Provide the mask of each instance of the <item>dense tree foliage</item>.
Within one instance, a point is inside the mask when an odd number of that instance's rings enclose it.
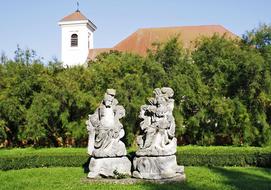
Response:
[[[87,136],[85,124],[88,114],[93,113],[100,102],[107,88],[116,88],[118,101],[126,108],[126,116],[123,120],[126,133],[125,141],[130,147],[135,145],[135,138],[139,131],[139,121],[138,116],[140,108],[152,94],[154,88],[165,86],[171,86],[175,92],[175,107],[176,133],[179,144],[218,145],[245,145],[262,146],[271,145],[271,26],[261,24],[258,28],[246,33],[242,39],[229,39],[225,36],[214,36],[210,38],[203,38],[198,41],[195,49],[191,52],[182,48],[182,44],[178,42],[178,37],[174,37],[165,44],[156,44],[154,49],[146,57],[113,51],[109,53],[103,53],[94,61],[89,62],[87,67],[80,66],[64,69],[56,59],[45,66],[32,50],[22,50],[18,48],[15,53],[15,57],[12,61],[2,54],[0,60],[0,146],[86,146]]]

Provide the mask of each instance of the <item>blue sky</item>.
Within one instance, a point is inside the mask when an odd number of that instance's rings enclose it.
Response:
[[[180,26],[218,24],[222,25],[237,35],[241,35],[247,31],[257,27],[259,23],[271,23],[271,0],[169,0],[79,0],[81,12],[97,25],[98,29],[94,35],[94,45],[96,48],[113,46],[139,28],[150,27]],[[60,19],[76,10],[76,0],[1,0],[0,9],[0,20],[1,24],[0,33],[0,52],[4,51],[9,57],[13,58],[18,43],[21,48],[27,48],[34,49],[38,55],[45,58],[45,60],[50,60],[54,57],[60,58],[60,29],[57,24]]]

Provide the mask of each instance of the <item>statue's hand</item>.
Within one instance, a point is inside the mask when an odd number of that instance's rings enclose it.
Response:
[[[124,137],[125,133],[125,132],[122,128],[119,133],[119,137],[120,139]]]
[[[90,120],[87,120],[86,123],[87,127],[87,131],[90,132],[94,132],[95,130],[95,129]]]

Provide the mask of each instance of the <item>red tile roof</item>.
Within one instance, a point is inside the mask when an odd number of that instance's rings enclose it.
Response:
[[[80,12],[81,11],[77,11],[69,15],[64,17],[64,18],[60,20],[60,22],[71,21],[78,21],[83,20],[87,20],[89,19]]]
[[[94,49],[89,49],[88,60],[94,60],[96,56],[97,56],[101,53],[110,52],[110,50],[115,50],[112,48],[96,48]]]
[[[165,42],[173,36],[178,35],[179,41],[183,43],[184,48],[192,49],[194,46],[193,42],[194,42],[199,38],[203,36],[210,37],[216,34],[221,35],[225,35],[230,38],[236,38],[237,36],[222,26],[218,25],[204,25],[202,26],[188,26],[174,27],[152,28],[146,28],[140,29],[135,32],[120,42],[112,48],[107,48],[93,49],[89,51],[89,58],[94,59],[99,53],[106,52],[110,50],[116,50],[126,52],[135,53],[143,56],[147,54],[147,50],[152,48],[152,44],[155,42]]]

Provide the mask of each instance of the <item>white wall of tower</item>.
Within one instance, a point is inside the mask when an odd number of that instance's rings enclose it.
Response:
[[[82,65],[86,63],[89,51],[89,49],[93,49],[93,36],[94,30],[89,26],[88,21],[71,21],[69,22],[60,22],[59,24],[61,27],[61,61],[63,62],[63,66],[65,67],[69,67],[77,65]],[[71,44],[71,35],[73,34],[77,34],[78,36],[78,46],[76,47],[72,47]]]

